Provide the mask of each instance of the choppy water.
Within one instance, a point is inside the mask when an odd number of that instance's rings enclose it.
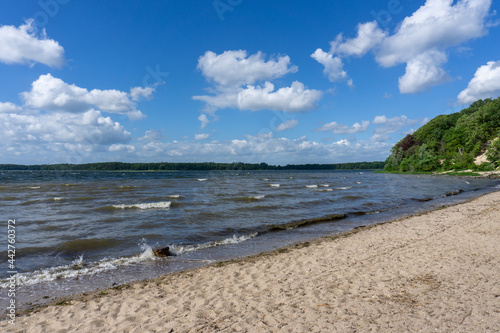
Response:
[[[16,254],[15,269],[18,273],[18,295],[24,302],[36,300],[43,296],[57,296],[128,281],[145,278],[210,262],[272,249],[294,241],[306,239],[330,233],[346,231],[358,225],[371,223],[477,195],[495,189],[499,181],[484,179],[467,179],[447,176],[395,175],[356,171],[330,172],[321,171],[219,172],[37,172],[2,171],[0,175],[0,201],[4,231],[3,242],[7,245],[7,220],[16,219]],[[7,301],[8,256],[0,255],[0,304]],[[150,248],[169,246],[177,256],[166,258],[155,258]],[[325,223],[323,217],[335,215]]]

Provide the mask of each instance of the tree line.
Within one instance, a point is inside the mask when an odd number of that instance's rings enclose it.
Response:
[[[172,163],[168,162],[152,163],[136,163],[110,162],[79,164],[55,164],[33,165],[0,164],[0,170],[5,170],[34,171],[38,170],[53,171],[194,171],[235,170],[353,170],[384,169],[385,162],[378,161],[374,162],[361,162],[330,164],[290,164],[283,166],[277,165],[270,165],[266,163],[244,163],[240,162],[226,163],[207,162],[193,163]]]

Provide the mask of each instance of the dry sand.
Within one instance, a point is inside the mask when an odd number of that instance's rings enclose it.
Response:
[[[495,192],[462,204],[367,228],[338,237],[328,237],[297,247],[242,260],[205,267],[182,273],[168,275],[152,281],[133,283],[127,286],[91,295],[74,297],[68,305],[50,306],[26,317],[18,317],[14,327],[5,322],[0,323],[0,332],[261,332],[500,332],[500,192]]]

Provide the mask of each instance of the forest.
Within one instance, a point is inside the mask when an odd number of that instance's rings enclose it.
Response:
[[[390,156],[386,159],[385,171],[406,172],[416,172],[457,170],[491,171],[500,167],[500,107],[500,98],[493,99],[478,100],[462,111],[447,115],[439,115],[413,133],[406,136],[393,147]],[[476,160],[479,155],[484,155],[485,159],[481,160]]]
[[[332,164],[304,164],[300,165],[290,164],[283,166],[268,165],[267,163],[244,163],[240,162],[228,163],[202,162],[203,163],[168,163],[164,162],[158,163],[133,163],[113,162],[78,164],[56,164],[32,165],[0,164],[0,170],[31,170],[64,171],[62,170],[75,171],[195,171],[232,170],[355,170],[378,169],[383,169],[385,162],[360,162]]]

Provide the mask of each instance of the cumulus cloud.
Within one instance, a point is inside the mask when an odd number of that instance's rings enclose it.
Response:
[[[155,142],[164,139],[164,137],[161,131],[157,130],[149,130],[147,131],[146,131],[144,136],[138,139],[139,141],[150,142]]]
[[[316,130],[319,131],[331,131],[335,134],[354,134],[364,132],[366,132],[370,123],[369,121],[362,121],[361,124],[357,122],[351,126],[340,124],[334,121],[326,124],[325,124]]]
[[[331,52],[343,55],[356,56],[361,57],[384,40],[387,36],[387,32],[382,31],[378,26],[378,22],[374,21],[358,25],[357,37],[352,39],[348,39],[344,42],[342,42],[342,34],[338,35],[335,41],[331,43]]]
[[[195,140],[205,140],[209,138],[210,136],[210,135],[206,133],[201,133],[203,134],[195,134]]]
[[[213,52],[209,51],[199,58],[197,67],[207,79],[213,81],[219,85],[226,86],[238,86],[252,84],[257,81],[270,80],[283,76],[289,73],[297,72],[298,68],[291,65],[289,56],[282,56],[274,60],[265,61],[264,56],[261,52],[248,56],[247,52],[243,50],[238,50],[234,51],[230,50],[218,55]]]
[[[250,85],[245,89],[239,92],[237,98],[237,105],[239,109],[257,111],[255,110],[268,109],[278,111],[291,112],[304,112],[316,108],[316,102],[322,97],[322,91],[306,89],[304,85],[298,81],[294,81],[290,87],[283,87],[274,92],[274,86],[271,82],[266,82],[263,87]]]
[[[9,102],[0,102],[0,113],[12,113],[20,111],[22,109],[21,107]]]
[[[206,114],[201,114],[198,118],[198,119],[201,123],[201,127],[202,129],[206,127],[210,122],[210,121],[207,116]]]
[[[380,116],[376,116],[372,122],[373,124],[378,125],[375,129],[370,141],[380,142],[389,140],[390,138],[389,134],[394,133],[406,127],[413,126],[417,124],[422,125],[428,122],[429,118],[419,119],[408,119],[405,115],[388,118],[384,115]]]
[[[40,76],[37,80],[33,82],[31,91],[20,93],[27,107],[51,111],[61,111],[77,113],[85,112],[91,108],[96,108],[109,113],[125,114],[131,119],[140,119],[144,117],[141,111],[136,109],[135,98],[146,95],[150,96],[152,91],[132,88],[134,92],[133,96],[118,90],[101,90],[97,89],[89,90],[77,86],[73,84],[67,84],[63,80],[54,77],[50,74]]]
[[[68,147],[75,148],[80,147],[82,151],[91,151],[93,147],[127,143],[130,141],[130,132],[126,131],[122,125],[114,121],[109,117],[104,117],[99,110],[89,110],[81,114],[64,113],[60,112],[45,114],[12,114],[0,113],[0,121],[3,125],[0,129],[0,135],[3,139],[5,146],[12,148],[18,147],[20,145],[28,145],[37,150],[46,150],[48,146],[53,149],[64,150]]]
[[[235,160],[253,163],[258,163],[264,161],[273,164],[304,163],[318,163],[347,162],[367,160],[384,160],[390,153],[391,144],[381,142],[340,140],[327,144],[320,143],[303,137],[293,140],[281,137],[275,137],[270,133],[264,133],[254,136],[248,135],[241,139],[208,142],[194,141],[157,142],[148,144],[137,151],[137,157],[144,159],[153,159],[158,156],[165,158],[170,158],[176,161],[204,161],[208,158],[223,162],[231,162]]]
[[[449,80],[449,77],[441,66],[443,64],[447,61],[446,55],[442,52],[432,50],[419,55],[414,58],[409,60],[406,67],[406,72],[404,76],[400,77],[399,82],[399,88],[401,93],[416,93],[424,90],[431,86],[434,86],[445,82]]]
[[[148,100],[152,98],[152,96],[156,89],[153,87],[134,87],[130,89],[130,96],[133,101],[137,101],[141,99],[142,98],[148,99]]]
[[[487,20],[492,0],[427,0],[425,4],[411,15],[403,20],[392,35],[380,29],[377,22],[368,22],[357,26],[358,33],[356,38],[344,40],[341,33],[331,44],[331,51],[323,59],[336,59],[335,68],[343,68],[342,57],[353,56],[362,56],[370,51],[374,53],[376,61],[383,67],[391,67],[401,64],[406,64],[406,72],[399,80],[399,88],[401,93],[415,93],[447,81],[448,77],[443,67],[447,60],[446,50],[458,46],[472,39],[481,37],[487,33],[488,24]],[[325,61],[321,62],[317,57],[313,57],[325,66],[325,72],[327,72]],[[320,49],[314,54],[326,53]],[[344,74],[339,71],[341,79]]]
[[[474,76],[468,84],[467,88],[462,91],[458,96],[458,102],[461,104],[468,104],[480,99],[500,97],[500,61],[491,61],[484,65],[478,68]]]
[[[131,145],[118,144],[114,144],[108,147],[108,151],[113,152],[134,152],[135,150],[135,146]]]
[[[348,80],[348,75],[343,69],[343,64],[342,60],[338,57],[333,57],[333,54],[325,52],[319,48],[310,56],[324,66],[324,73],[328,78],[330,82],[333,82],[343,80]]]
[[[28,64],[32,66],[36,63],[40,63],[52,67],[61,67],[65,64],[64,49],[57,41],[47,38],[45,29],[39,34],[33,20],[31,19],[18,27],[12,26],[0,26],[0,62],[8,64]]]
[[[285,121],[285,122],[278,125],[275,130],[278,131],[282,131],[289,130],[294,128],[299,124],[298,120],[294,119],[292,119]]]
[[[296,72],[299,68],[291,65],[289,56],[283,56],[266,61],[261,52],[249,56],[246,51],[240,50],[236,51],[226,51],[219,55],[209,51],[199,58],[198,67],[202,73],[215,86],[209,90],[215,95],[192,96],[194,100],[200,100],[207,104],[205,112],[209,111],[213,114],[214,109],[234,108],[253,111],[265,109],[288,112],[304,112],[316,107],[316,103],[322,96],[322,92],[312,89],[308,89],[300,82],[296,81],[289,87],[283,87],[276,90],[271,80],[281,77],[287,74]],[[203,125],[207,123],[207,119],[201,120]],[[257,86],[256,82],[263,82]]]
[[[103,113],[112,113],[125,114],[134,119],[143,114],[136,108],[132,95],[116,90],[89,90],[68,84],[48,74],[42,76],[32,84],[32,90],[20,94],[25,103],[23,107],[7,102],[0,102],[0,136],[2,140],[3,148],[0,152],[0,159],[14,163],[82,163],[86,161],[102,161],[110,157],[119,158],[135,152],[136,146],[131,143],[131,133],[121,124]],[[138,142],[145,143],[161,140],[161,132],[152,130],[146,132],[144,138],[140,138]],[[139,95],[144,97],[150,93],[146,90],[137,90]]]

